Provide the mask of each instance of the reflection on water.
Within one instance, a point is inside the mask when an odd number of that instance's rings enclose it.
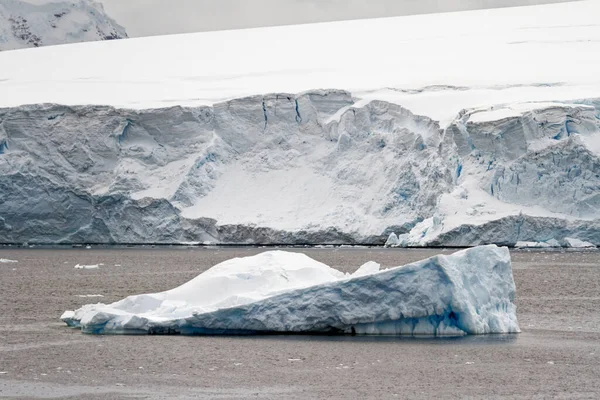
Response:
[[[360,335],[355,336],[349,335],[322,334],[318,335],[312,334],[291,334],[287,335],[273,334],[268,335],[228,336],[229,339],[249,340],[295,341],[316,342],[343,342],[366,343],[387,343],[394,342],[402,344],[454,345],[503,345],[515,343],[522,334],[501,334],[479,335],[453,336],[414,336]]]

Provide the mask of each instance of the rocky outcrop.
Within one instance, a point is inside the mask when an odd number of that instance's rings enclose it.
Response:
[[[65,1],[36,5],[20,0],[4,0],[0,5],[0,51],[72,43],[103,40],[110,40],[127,38],[127,34],[124,28],[106,14],[101,3],[89,0]]]

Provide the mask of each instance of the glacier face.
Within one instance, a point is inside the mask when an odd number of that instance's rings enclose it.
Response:
[[[34,105],[0,109],[0,243],[170,243],[197,242],[258,244],[347,243],[384,244],[392,232],[401,237],[389,245],[418,246],[469,246],[489,243],[546,242],[553,240],[566,244],[565,237],[600,245],[599,203],[600,199],[600,101],[593,99],[568,103],[518,103],[462,111],[445,129],[426,116],[419,116],[398,105],[379,100],[363,101],[341,90],[317,90],[296,95],[283,93],[237,99],[207,107],[131,110],[100,106]]]
[[[0,4],[0,51],[72,43],[102,40],[110,40],[128,38],[125,30],[106,14],[101,3],[89,0],[79,0],[68,2],[55,2],[38,5],[19,0],[3,0]]]
[[[514,302],[515,288],[508,249],[489,245],[461,251],[449,256],[437,256],[401,267],[380,271],[378,264],[371,262],[364,265],[353,275],[345,275],[302,254],[273,251],[246,258],[229,260],[214,267],[180,287],[161,293],[132,296],[110,305],[98,304],[87,305],[78,310],[65,312],[61,319],[71,326],[80,328],[84,333],[103,334],[175,333],[188,334],[227,334],[325,332],[400,335],[456,335],[519,332]]]

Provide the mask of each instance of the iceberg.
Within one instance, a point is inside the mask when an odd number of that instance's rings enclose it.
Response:
[[[592,243],[575,238],[571,238],[567,237],[565,240],[567,247],[574,248],[596,248],[596,246]]]
[[[387,247],[396,247],[400,246],[400,242],[401,243],[399,238],[393,231],[389,236],[384,246]]]
[[[440,255],[407,265],[384,270],[376,263],[370,261],[353,274],[345,274],[302,254],[279,251],[270,251],[251,257],[231,259],[215,266],[179,287],[160,293],[131,296],[111,304],[89,304],[75,311],[66,311],[60,318],[68,325],[89,334],[184,334],[188,335],[293,333],[329,333],[379,335],[457,335],[519,332],[514,300],[515,288],[508,248],[488,245],[460,251],[448,256]]]
[[[82,265],[78,264],[76,265],[75,265],[74,269],[85,269],[83,270],[97,269],[101,266],[97,264],[91,265]]]
[[[559,246],[552,246],[551,244],[544,242],[534,242],[520,241],[515,244],[515,248],[544,248],[557,247],[561,247]]]

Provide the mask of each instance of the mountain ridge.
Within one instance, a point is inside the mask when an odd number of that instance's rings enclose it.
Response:
[[[90,0],[60,1],[39,5],[33,4],[20,0],[4,0],[0,5],[0,51],[12,50],[45,46],[92,41],[122,39],[128,37],[125,29],[107,15],[101,3]]]

